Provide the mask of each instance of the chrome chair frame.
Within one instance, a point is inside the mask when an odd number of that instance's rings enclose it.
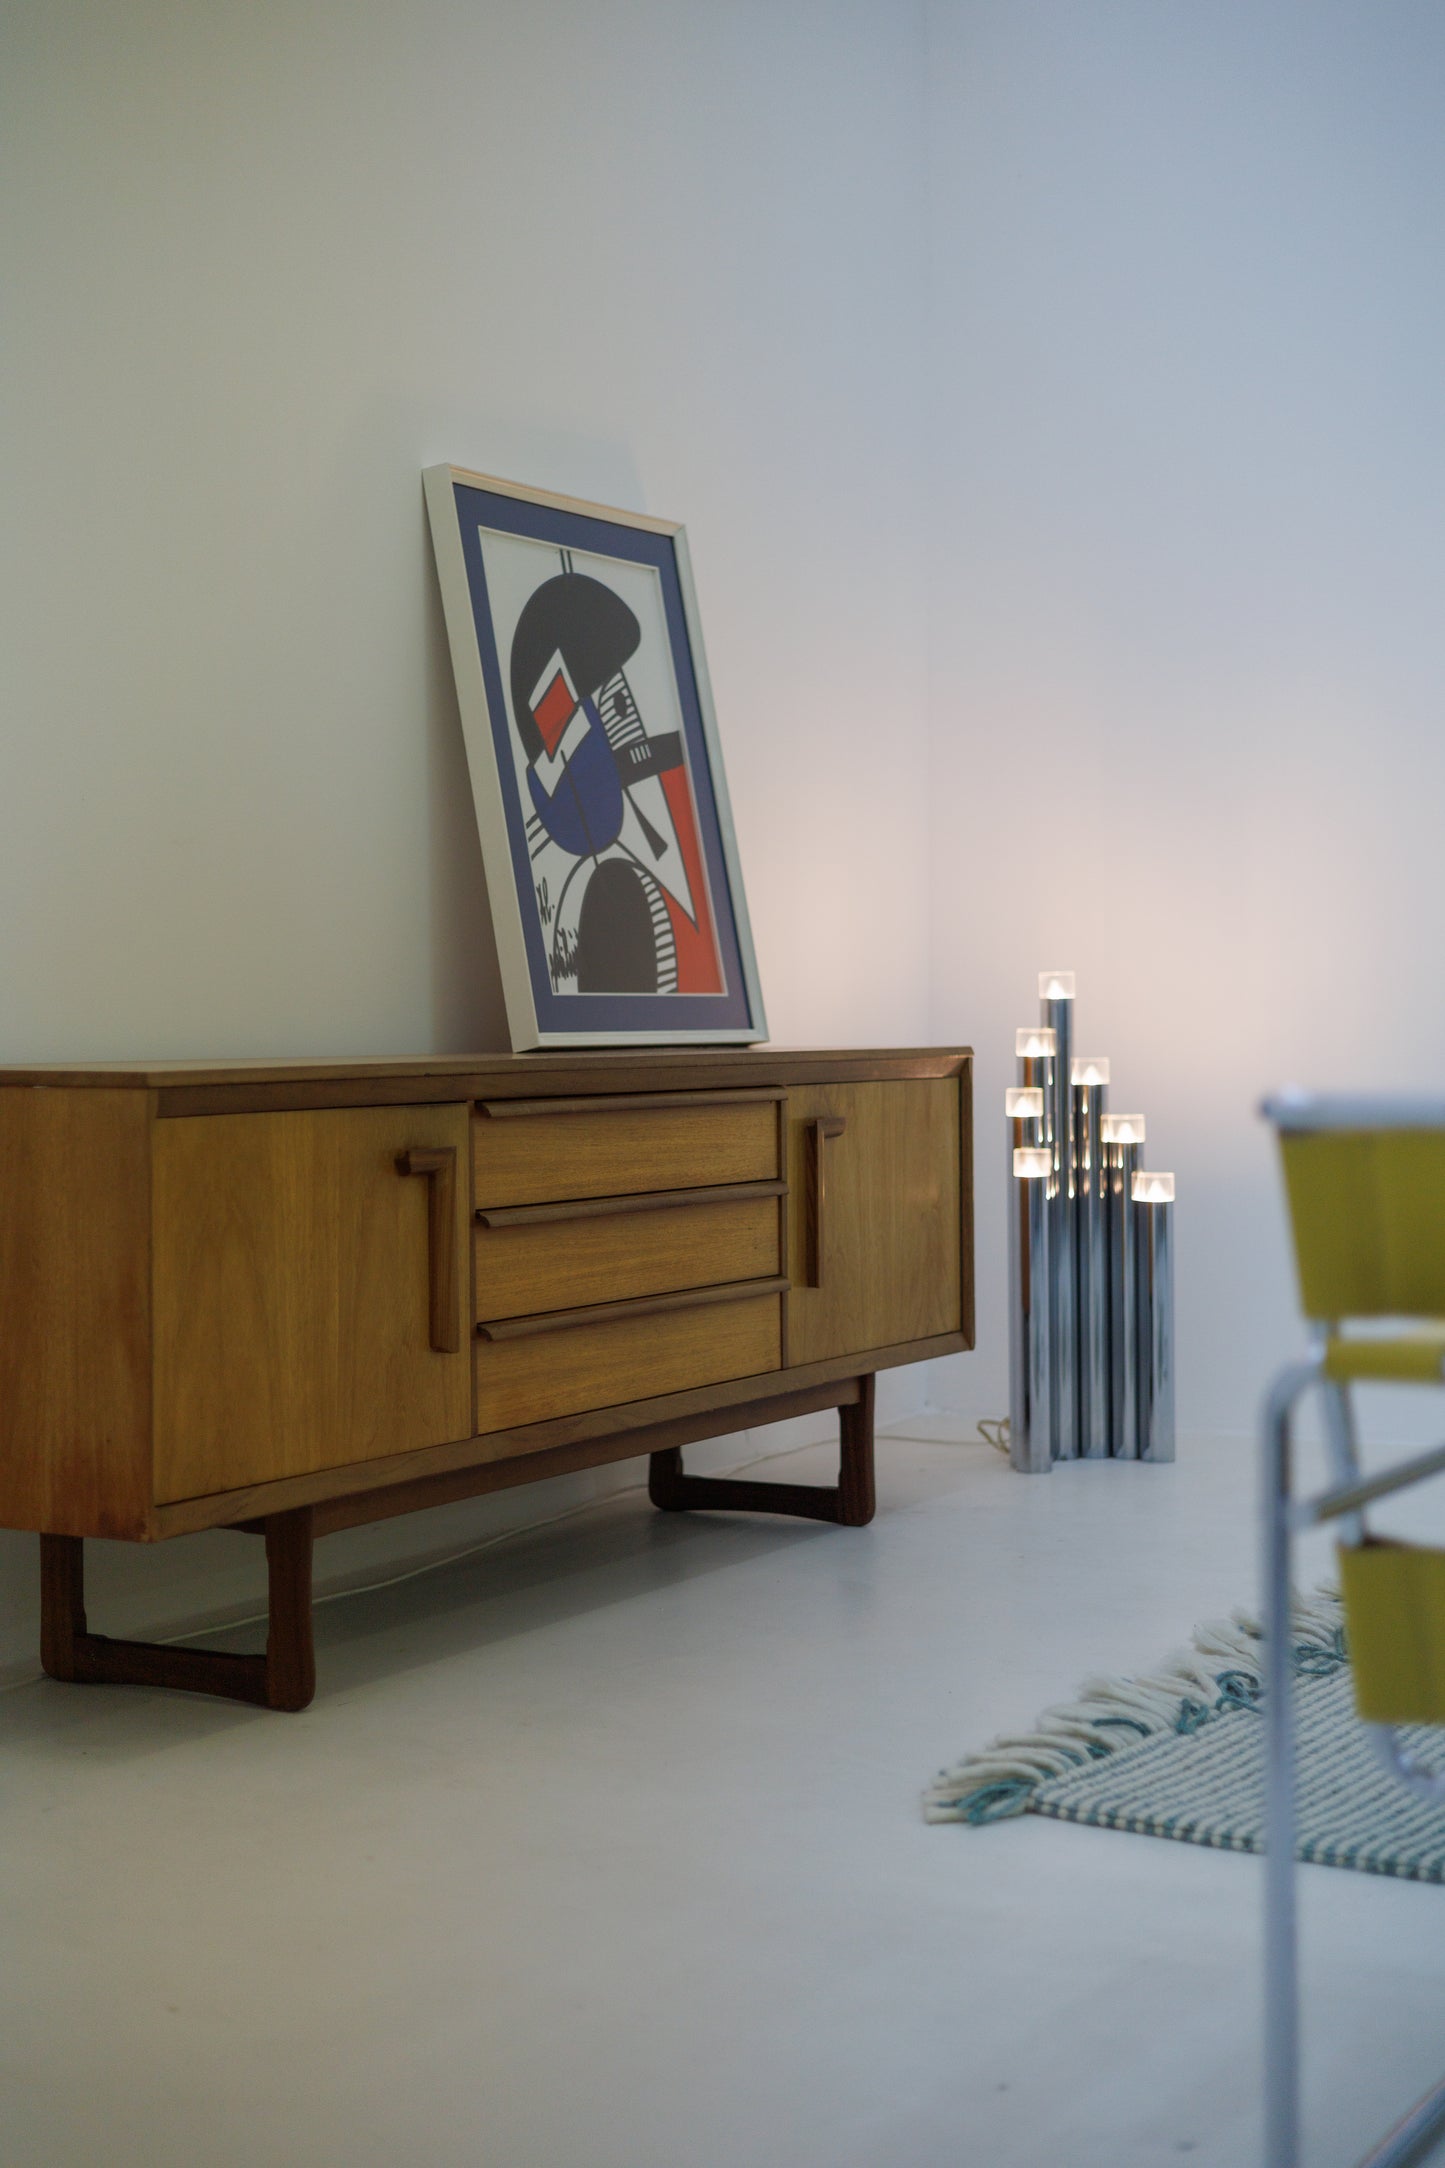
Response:
[[[1367,1476],[1361,1470],[1349,1389],[1325,1375],[1325,1350],[1332,1327],[1317,1320],[1308,1357],[1283,1369],[1272,1383],[1264,1411],[1263,1548],[1267,1789],[1265,1880],[1265,2168],[1300,2168],[1298,1949],[1294,1845],[1296,1799],[1290,1623],[1293,1541],[1297,1532],[1336,1521],[1342,1542],[1357,1544],[1366,1539],[1365,1508],[1374,1500],[1445,1472],[1445,1444]],[[1445,1128],[1445,1103],[1290,1096],[1266,1102],[1262,1111],[1284,1133],[1333,1128]],[[1331,1479],[1324,1489],[1300,1499],[1292,1495],[1293,1418],[1300,1401],[1312,1386],[1322,1393]],[[1359,2168],[1404,2168],[1445,2125],[1444,2079],[1416,2103],[1359,2164]],[[1391,1726],[1371,1723],[1366,1728],[1382,1765],[1418,1795],[1445,1801],[1445,1779],[1411,1763]]]

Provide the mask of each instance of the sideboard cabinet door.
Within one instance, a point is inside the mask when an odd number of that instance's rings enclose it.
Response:
[[[154,1129],[153,1202],[155,1497],[165,1503],[463,1438],[472,1431],[467,1106],[432,1105],[161,1119]]]
[[[792,1365],[958,1332],[963,1325],[960,1088],[957,1078],[830,1085],[793,1089],[788,1102],[790,1208],[788,1358]]]

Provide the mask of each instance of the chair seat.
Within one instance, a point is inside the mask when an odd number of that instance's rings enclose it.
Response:
[[[1388,1382],[1438,1384],[1445,1380],[1445,1325],[1418,1328],[1402,1334],[1377,1337],[1331,1336],[1327,1344],[1324,1366],[1326,1376],[1339,1383],[1379,1381]]]

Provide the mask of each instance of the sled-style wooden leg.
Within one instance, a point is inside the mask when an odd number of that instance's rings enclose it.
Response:
[[[265,1522],[270,1614],[265,1655],[241,1655],[187,1646],[118,1640],[88,1631],[84,1598],[83,1538],[41,1535],[41,1661],[48,1676],[77,1683],[136,1683],[207,1693],[290,1711],[306,1708],[316,1691],[312,1626],[312,1515],[309,1507],[269,1516]]]
[[[653,1504],[663,1511],[710,1509],[776,1513],[817,1519],[849,1526],[866,1526],[875,1512],[874,1457],[874,1375],[860,1377],[858,1399],[840,1407],[840,1473],[836,1487],[787,1484],[773,1481],[693,1476],[683,1470],[681,1447],[652,1453],[649,1463],[649,1495]]]

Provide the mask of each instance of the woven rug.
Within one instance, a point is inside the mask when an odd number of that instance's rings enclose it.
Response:
[[[1265,1808],[1262,1646],[1257,1623],[1237,1612],[1229,1622],[1198,1630],[1193,1647],[1145,1677],[1089,1680],[1077,1702],[1047,1710],[1029,1734],[1005,1738],[940,1775],[924,1798],[927,1819],[982,1825],[1025,1812],[1236,1851],[1262,1852]],[[1324,1591],[1295,1605],[1293,1639],[1298,1770],[1297,1857],[1305,1861],[1430,1882],[1445,1882],[1445,1808],[1422,1801],[1388,1775],[1375,1759],[1366,1732],[1355,1716],[1339,1597]],[[1445,1736],[1422,1726],[1402,1733],[1412,1757],[1428,1766],[1445,1765]]]

